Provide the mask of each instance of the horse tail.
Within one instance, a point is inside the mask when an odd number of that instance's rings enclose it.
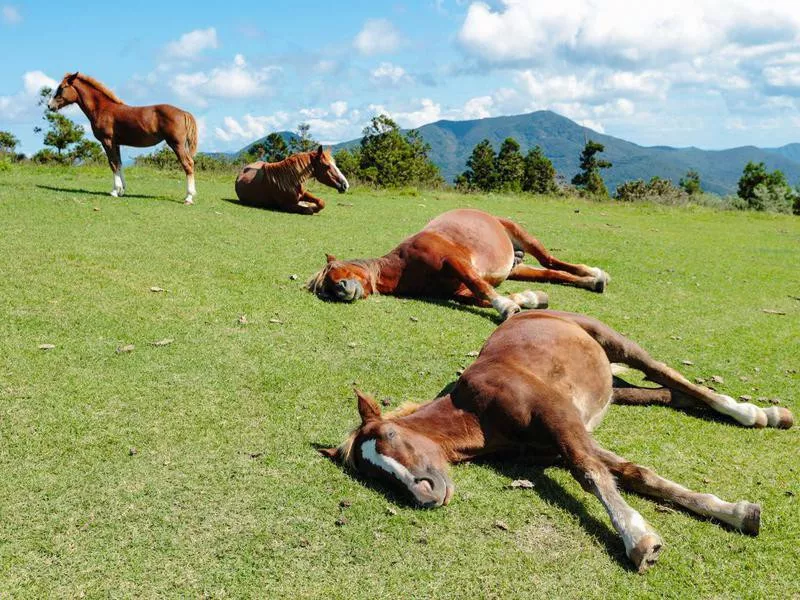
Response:
[[[196,119],[188,112],[184,112],[185,125],[186,131],[186,138],[185,143],[190,156],[194,157],[197,151],[198,139]]]

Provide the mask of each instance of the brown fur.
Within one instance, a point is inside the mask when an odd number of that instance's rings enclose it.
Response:
[[[197,150],[197,128],[195,118],[189,113],[168,104],[135,107],[127,105],[107,87],[92,77],[78,72],[65,75],[50,102],[51,109],[57,110],[76,102],[90,122],[93,133],[105,150],[112,172],[121,176],[122,163],[119,146],[148,147],[166,141],[178,158],[188,179],[194,175],[194,156]],[[114,188],[121,195],[125,191]],[[191,204],[190,195],[186,201]]]
[[[348,301],[378,293],[404,296],[449,298],[463,303],[489,307],[499,296],[493,288],[507,279],[557,283],[582,287],[596,291],[603,291],[608,280],[607,273],[584,265],[566,263],[552,256],[539,242],[515,223],[472,209],[457,209],[443,214],[433,220],[420,232],[406,239],[390,252],[381,258],[340,261],[329,255],[327,265],[309,280],[308,289],[323,298]],[[531,253],[546,268],[540,269],[517,263],[515,251]],[[526,300],[511,295],[510,302],[503,303],[505,317],[518,311]],[[540,304],[546,304],[546,295],[539,293]]]
[[[279,162],[271,163],[260,161],[246,165],[242,170],[236,180],[235,189],[237,196],[242,203],[289,212],[313,214],[322,210],[325,205],[324,201],[305,190],[304,184],[313,177],[324,184],[338,189],[341,193],[349,187],[346,179],[340,177],[332,156],[320,146],[317,150],[295,154]]]
[[[760,507],[746,502],[727,503],[711,495],[694,493],[600,447],[589,432],[599,423],[612,400],[628,403],[719,409],[724,403],[716,392],[690,383],[679,373],[652,359],[643,349],[598,320],[578,314],[544,310],[525,313],[511,318],[492,333],[475,362],[466,369],[449,393],[425,404],[411,406],[383,416],[374,400],[358,392],[358,404],[362,422],[339,448],[322,451],[366,475],[398,482],[397,478],[361,455],[360,447],[374,440],[376,453],[402,464],[414,478],[402,483],[419,503],[429,507],[448,503],[454,490],[447,474],[447,465],[489,454],[503,455],[510,450],[529,449],[546,456],[561,455],[581,485],[601,499],[626,543],[627,554],[641,572],[654,563],[662,546],[659,538],[650,528],[643,532],[616,488],[614,477],[633,491],[669,500],[701,515],[714,516],[752,535],[758,532]],[[666,388],[612,387],[611,360],[642,370],[649,379],[662,383]],[[769,425],[789,428],[794,420],[786,409],[756,409],[773,412]]]

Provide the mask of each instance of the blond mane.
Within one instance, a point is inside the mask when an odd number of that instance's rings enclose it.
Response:
[[[337,449],[337,456],[344,466],[355,468],[355,459],[353,455],[353,448],[360,426],[351,431],[347,438]],[[399,407],[381,417],[383,421],[392,421],[412,414],[420,409],[424,404],[409,402],[404,402]]]
[[[273,163],[266,163],[262,166],[266,181],[270,183],[281,191],[289,192],[293,192],[313,175],[312,156],[313,152],[302,152],[288,157],[281,161]]]
[[[125,104],[118,96],[102,83],[90,76],[81,73],[77,73],[76,78],[82,81],[108,97],[113,102],[119,104]],[[69,73],[64,76],[67,77],[71,75]]]

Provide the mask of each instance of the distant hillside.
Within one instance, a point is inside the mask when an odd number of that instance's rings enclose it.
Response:
[[[612,192],[622,182],[633,179],[649,179],[653,176],[668,178],[677,184],[690,168],[699,171],[704,190],[722,194],[735,193],[744,165],[749,161],[764,162],[770,170],[781,169],[793,186],[800,180],[800,144],[790,144],[777,148],[765,149],[749,146],[716,151],[702,150],[694,147],[676,148],[666,146],[644,147],[628,141],[596,132],[551,111],[538,111],[529,114],[464,121],[451,121],[443,120],[420,127],[419,131],[431,148],[430,157],[440,168],[446,180],[451,181],[463,170],[473,147],[483,139],[489,139],[497,151],[504,138],[513,137],[520,143],[523,153],[535,145],[540,145],[551,160],[559,174],[570,180],[578,171],[579,156],[587,138],[605,144],[603,158],[613,162],[613,168],[602,171],[605,181]],[[358,139],[335,145],[335,149],[357,145]],[[288,140],[292,132],[280,132]]]

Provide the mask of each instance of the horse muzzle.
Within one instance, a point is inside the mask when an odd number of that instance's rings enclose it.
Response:
[[[56,111],[61,107],[56,103],[55,99],[50,99],[47,105],[48,109],[52,111]]]
[[[346,302],[352,302],[363,297],[364,293],[362,283],[355,279],[342,279],[333,286],[332,295],[335,300]]]
[[[414,478],[414,482],[409,486],[409,490],[413,496],[416,503],[423,508],[435,508],[440,507],[449,503],[454,493],[454,485],[447,473],[430,467],[422,476]]]
[[[339,182],[336,187],[338,193],[342,194],[346,192],[349,188],[349,183],[346,178],[342,178]]]

